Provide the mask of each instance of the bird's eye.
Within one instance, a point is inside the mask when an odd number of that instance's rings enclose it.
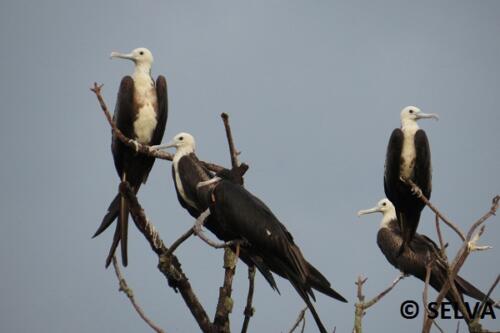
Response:
[[[182,141],[183,139],[182,135],[180,138],[179,136],[179,140]]]
[[[414,111],[413,110],[409,110],[409,112],[411,115]]]
[[[144,52],[142,51],[139,52],[140,55],[144,55]]]
[[[384,202],[381,204],[384,206],[386,206],[386,203]]]

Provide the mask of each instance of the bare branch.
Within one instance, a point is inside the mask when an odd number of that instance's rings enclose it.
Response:
[[[383,291],[372,299],[364,304],[364,308],[365,310],[377,303],[383,297],[388,293],[395,287],[397,283],[405,277],[405,275],[404,273],[400,273],[400,275],[392,282],[390,286]]]
[[[116,259],[116,256],[113,256],[112,261],[116,276],[119,282],[119,286],[120,286],[119,290],[125,293],[129,299],[134,308],[139,315],[155,332],[160,333],[165,333],[165,331],[159,327],[151,320],[146,316],[142,308],[138,304],[135,299],[133,291],[128,285],[119,267],[119,265]]]
[[[355,315],[353,331],[355,333],[362,333],[362,320],[365,314],[365,310],[377,303],[381,299],[394,288],[399,281],[405,277],[404,273],[401,272],[399,276],[392,282],[390,286],[376,296],[372,299],[365,303],[365,297],[362,291],[362,287],[367,280],[367,278],[363,279],[361,275],[360,275],[355,283],[357,286],[357,295],[358,301],[355,305]]]
[[[463,242],[465,239],[465,237],[462,231],[454,224],[441,213],[423,194],[422,190],[410,179],[404,179],[404,180],[407,184],[411,186],[412,190],[418,198],[419,198],[437,215],[451,228],[455,231],[462,240]]]
[[[446,248],[442,235],[439,223],[439,217],[437,213],[435,216],[435,223],[439,241],[440,245],[441,256],[447,261]]]
[[[229,116],[227,113],[223,113],[222,112],[221,117],[223,120],[224,125],[228,142],[231,159],[231,162],[232,168],[236,168],[241,165],[240,164],[238,157],[239,154],[236,149],[234,143],[231,130],[229,123]]]
[[[482,301],[481,305],[479,309],[480,309],[476,314],[474,320],[478,320],[481,313],[483,313],[484,309],[488,299],[490,299],[490,297],[492,293],[500,281],[500,273],[488,291],[485,297]]]
[[[232,291],[232,284],[238,258],[236,254],[229,248],[224,248],[224,267],[225,271],[224,280],[223,286],[219,289],[219,300],[217,305],[216,312],[214,320],[214,324],[217,328],[217,331],[223,333],[227,332],[228,333],[230,332],[229,321],[229,315],[232,311],[233,305],[233,301],[231,297]],[[239,245],[237,245],[237,251],[238,253]]]
[[[159,259],[158,269],[162,272],[167,279],[168,283],[175,291],[179,291],[185,302],[202,331],[208,333],[213,332],[213,326],[209,319],[207,314],[194,292],[186,276],[182,270],[180,263],[175,255],[167,255],[168,251],[155,228],[148,220],[133,190],[127,182],[120,183],[120,192],[126,199],[128,203],[130,212],[137,227],[148,241],[154,252],[158,255]]]
[[[246,333],[248,329],[249,322],[254,313],[254,309],[252,306],[254,290],[254,282],[256,270],[254,265],[248,267],[248,274],[249,286],[246,306],[244,312],[245,318],[242,326],[241,333]]]
[[[182,235],[171,245],[166,254],[167,255],[171,255],[177,248],[180,245],[192,235],[194,234],[194,232],[193,228],[190,228],[189,230]]]
[[[499,206],[500,196],[497,195],[493,198],[490,210],[474,223],[469,230],[465,239],[462,245],[450,266],[449,273],[449,278],[443,286],[436,299],[436,306],[438,309],[450,289],[450,281],[453,283],[460,269],[463,265],[468,256],[474,249],[476,240],[478,241],[479,232],[473,241],[471,241],[474,235],[475,230],[479,227],[489,218],[495,214]],[[429,333],[433,320],[427,317],[425,319],[422,331],[424,333]]]
[[[289,333],[293,333],[298,327],[302,320],[303,321],[305,322],[305,314],[308,308],[306,307],[300,311],[298,316],[293,326],[290,330]]]

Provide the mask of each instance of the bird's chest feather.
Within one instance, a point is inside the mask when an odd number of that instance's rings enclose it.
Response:
[[[403,129],[404,138],[403,143],[401,158],[400,173],[403,178],[412,178],[416,159],[416,152],[414,140],[417,129],[409,128],[411,129]]]
[[[134,127],[134,132],[136,136],[136,140],[143,144],[148,144],[150,143],[155,129],[157,125],[157,115],[156,111],[157,105],[157,98],[154,84],[149,76],[145,77],[140,76],[134,78],[135,91],[134,94],[134,102],[137,111],[135,120],[133,125]]]

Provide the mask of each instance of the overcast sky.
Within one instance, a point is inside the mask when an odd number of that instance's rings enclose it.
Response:
[[[307,259],[322,271],[336,289],[350,301],[347,305],[318,294],[316,307],[326,326],[339,332],[352,331],[357,275],[369,277],[364,290],[369,298],[383,290],[398,274],[375,245],[380,215],[357,218],[356,211],[374,206],[383,196],[383,166],[390,131],[399,126],[399,112],[406,105],[417,105],[424,112],[438,113],[441,121],[424,120],[419,124],[426,130],[432,148],[433,176],[432,202],[464,230],[490,207],[491,198],[500,191],[500,106],[500,1],[385,1],[376,3],[369,1],[47,1],[5,0],[0,3],[0,95],[2,120],[0,124],[1,173],[0,290],[0,332],[150,332],[121,292],[112,270],[103,268],[113,231],[91,239],[119,185],[110,150],[110,129],[89,88],[94,81],[104,84],[103,94],[112,109],[121,77],[133,72],[132,62],[108,59],[111,51],[128,52],[137,47],[146,46],[154,53],[153,75],[165,74],[169,85],[169,116],[164,142],[183,130],[196,137],[199,158],[229,166],[229,157],[220,112],[229,113],[237,149],[242,150],[241,160],[251,165],[246,177],[247,188],[266,202],[294,236]],[[168,332],[195,332],[198,328],[179,295],[172,291],[156,268],[157,259],[141,234],[131,225],[129,232],[129,266],[123,272],[147,314]],[[138,197],[166,243],[170,244],[194,222],[177,201],[169,162],[158,160]],[[250,323],[250,332],[287,332],[304,304],[288,282],[277,277],[282,296],[272,291],[260,275],[256,276],[255,314]],[[212,318],[222,277],[222,251],[209,248],[198,239],[189,239],[176,252],[198,296]],[[404,280],[376,306],[368,310],[363,322],[368,332],[419,332],[423,318],[403,320],[398,309],[406,298],[421,302],[423,282],[411,277]],[[491,251],[472,254],[460,274],[485,292],[499,273],[500,220],[492,218],[480,243],[495,246]],[[234,331],[240,331],[247,289],[247,269],[239,262],[234,284],[234,310],[230,320]],[[418,231],[437,240],[432,214],[426,208]],[[452,256],[461,242],[447,227],[443,230]],[[440,320],[445,331],[455,331],[456,320]],[[499,319],[485,321],[486,328],[500,329]],[[312,317],[308,315],[306,332],[317,332]],[[493,297],[500,299],[500,287]]]

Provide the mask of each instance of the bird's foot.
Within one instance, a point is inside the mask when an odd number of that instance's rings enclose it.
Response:
[[[134,145],[135,150],[136,154],[139,150],[139,143],[135,140],[130,139],[129,142],[130,143]]]
[[[216,176],[216,177],[213,178],[209,180],[200,182],[196,185],[197,189],[199,189],[199,188],[213,184],[215,184],[222,180],[221,178]]]
[[[474,241],[473,243],[472,241],[468,243],[468,247],[470,252],[477,251],[483,251],[488,250],[494,248],[491,246],[487,245],[479,246],[481,245],[476,245]]]
[[[492,248],[492,246],[486,245],[483,246],[477,245],[477,241],[478,242],[481,235],[484,230],[483,228],[480,232],[476,233],[468,243],[468,249],[470,252],[477,251],[483,251],[488,250]]]

